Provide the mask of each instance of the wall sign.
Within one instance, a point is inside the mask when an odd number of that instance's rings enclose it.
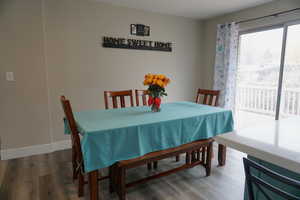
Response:
[[[172,43],[170,42],[165,42],[153,41],[145,40],[129,39],[123,38],[107,37],[103,37],[103,41],[102,46],[106,48],[117,48],[130,49],[143,50],[147,50],[162,51],[171,52],[172,50]]]
[[[148,26],[146,26],[142,24],[131,24],[130,27],[130,31],[131,35],[144,36],[150,36],[150,27]]]

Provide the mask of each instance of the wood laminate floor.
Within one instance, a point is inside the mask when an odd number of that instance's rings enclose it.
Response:
[[[71,156],[70,150],[65,150],[47,154],[34,156],[5,161],[0,161],[0,200],[67,200],[88,199],[88,188],[86,185],[86,195],[82,198],[77,198],[77,186],[72,182],[71,171],[71,164],[70,160]],[[129,189],[127,195],[127,200],[238,200],[243,199],[244,181],[244,172],[241,158],[245,155],[230,149],[227,154],[227,162],[225,167],[218,167],[216,158],[214,158],[211,176],[205,178],[205,170],[200,166],[165,177],[151,181],[145,184]],[[108,180],[102,181],[99,188],[101,200],[117,200],[117,194],[109,194],[108,189]],[[138,168],[128,171],[128,179],[133,180],[155,172],[148,172],[146,165]],[[159,161],[159,171],[178,165],[179,163],[174,162],[175,158]],[[185,162],[183,156],[180,162]],[[103,173],[107,173],[104,169]]]

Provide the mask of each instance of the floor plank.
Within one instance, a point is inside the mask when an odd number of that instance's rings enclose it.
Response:
[[[66,150],[57,152],[6,161],[0,161],[0,200],[88,200],[88,189],[86,185],[86,195],[82,198],[77,197],[77,188],[72,179],[70,158],[71,154],[70,150]],[[222,167],[217,167],[216,155],[213,162],[212,174],[208,177],[205,176],[205,170],[200,166],[149,182],[139,186],[129,189],[127,195],[127,200],[181,200],[185,199],[192,200],[236,200],[243,199],[244,179],[244,175],[242,163],[242,158],[244,155],[231,149],[228,149],[226,166]],[[128,172],[128,180],[133,180],[155,173],[155,171],[148,171],[146,165],[133,169]],[[110,194],[108,191],[108,181],[102,181],[99,187],[101,200],[118,200],[117,194]],[[159,162],[158,172],[183,164],[174,162],[176,158],[170,158]],[[107,173],[106,168],[101,172]],[[185,161],[182,157],[181,162]]]

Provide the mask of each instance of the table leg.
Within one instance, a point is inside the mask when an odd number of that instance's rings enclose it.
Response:
[[[89,178],[89,182],[90,196],[90,200],[98,200],[98,195],[99,197],[98,192],[98,170],[93,171],[88,173]]]
[[[206,165],[205,170],[206,168],[206,176],[210,176],[211,172],[211,167],[212,157],[213,147],[213,143],[210,143],[208,147],[206,148],[207,150]]]
[[[226,146],[222,144],[219,144],[218,147],[218,158],[219,166],[224,166],[226,162]]]

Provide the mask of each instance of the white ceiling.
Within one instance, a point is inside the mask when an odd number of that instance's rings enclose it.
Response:
[[[95,0],[97,1],[104,2],[119,6],[123,6],[131,8],[139,9],[148,11],[171,15],[188,17],[190,18],[203,19],[220,15],[252,7],[272,1],[273,0]]]

